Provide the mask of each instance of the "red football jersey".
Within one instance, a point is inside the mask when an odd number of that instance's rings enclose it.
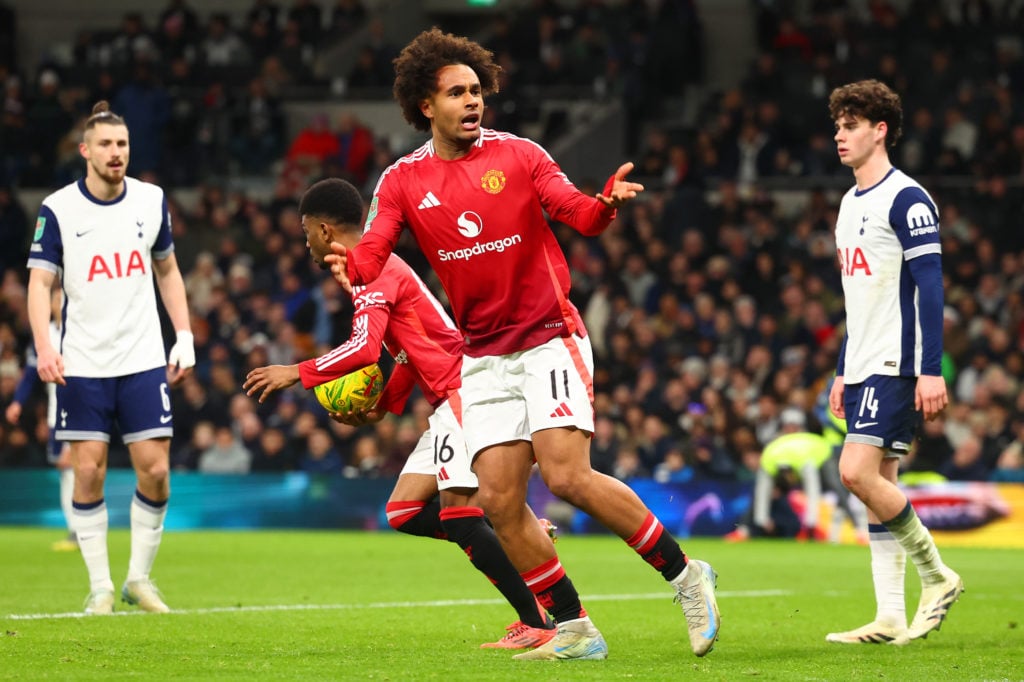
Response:
[[[461,385],[462,336],[441,305],[414,271],[397,255],[391,254],[378,277],[368,286],[355,287],[352,294],[355,307],[350,338],[346,342],[320,357],[299,363],[300,380],[307,389],[357,370],[379,360],[382,344],[397,362],[378,403],[378,407],[397,414],[401,413],[414,384],[418,384],[426,398],[436,407]]]
[[[615,215],[615,210],[578,191],[543,148],[528,139],[484,128],[468,155],[453,161],[437,157],[431,140],[384,171],[376,188],[367,219],[366,231],[359,245],[349,252],[347,270],[353,285],[373,281],[404,228],[408,226],[442,283],[466,342],[465,353],[471,356],[502,355],[534,347],[556,337],[585,332],[578,312],[568,299],[571,275],[565,258],[544,213],[586,235],[596,235],[606,228]]]

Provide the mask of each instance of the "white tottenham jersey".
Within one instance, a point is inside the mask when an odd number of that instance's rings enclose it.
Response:
[[[922,342],[918,306],[919,291],[910,273],[908,262],[925,254],[940,254],[938,211],[930,195],[915,181],[899,170],[893,168],[879,183],[865,190],[851,188],[842,199],[836,227],[836,242],[845,300],[847,323],[844,380],[846,384],[860,383],[871,375],[902,376],[917,376],[921,374]]]
[[[40,209],[27,267],[49,270],[62,277],[64,293],[63,332],[60,349],[67,377],[116,377],[148,370],[167,364],[156,300],[152,260],[166,258],[173,252],[169,216],[162,188],[131,178],[125,178],[125,191],[116,199],[106,203],[92,196],[81,179],[46,197]]]

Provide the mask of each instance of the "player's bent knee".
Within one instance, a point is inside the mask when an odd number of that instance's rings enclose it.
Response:
[[[588,488],[589,476],[574,475],[571,471],[560,471],[545,478],[545,482],[552,493],[559,498],[577,506],[586,501],[585,494]]]
[[[851,468],[849,470],[841,469],[840,474],[840,478],[844,486],[855,495],[862,498],[870,486],[873,477],[855,469]]]

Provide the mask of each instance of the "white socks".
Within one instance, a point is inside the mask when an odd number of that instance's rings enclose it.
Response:
[[[131,549],[127,582],[148,578],[160,545],[167,508],[167,500],[159,502],[149,500],[136,490],[130,509],[131,533]]]
[[[74,531],[72,520],[73,512],[72,502],[73,498],[74,478],[74,472],[73,468],[69,467],[64,469],[59,470],[59,484],[60,504],[69,533]]]
[[[894,519],[884,524],[896,540],[906,552],[907,556],[916,566],[923,585],[933,585],[943,582],[942,569],[943,565],[933,539],[926,527],[924,526],[908,501],[903,511]]]
[[[890,532],[881,524],[870,524],[869,529],[869,544],[871,552],[871,565],[876,601],[876,621],[881,622],[905,629],[907,625],[905,605],[905,575],[906,553]]]
[[[73,503],[71,518],[72,527],[77,536],[80,550],[89,575],[91,591],[104,590],[113,590],[109,564],[107,544],[108,524],[108,514],[104,499],[102,499],[92,503]]]

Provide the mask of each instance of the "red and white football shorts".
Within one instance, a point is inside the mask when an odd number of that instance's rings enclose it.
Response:
[[[464,357],[462,371],[463,424],[468,450],[472,457],[488,446],[513,441],[531,441],[533,432],[556,427],[575,427],[593,434],[594,427],[593,396],[593,357],[589,338],[575,335],[568,337],[558,337],[528,350],[499,356]]]
[[[433,414],[428,418],[428,428],[421,437],[402,469],[401,474],[422,474],[435,476],[439,490],[454,488],[478,488],[477,476],[471,470],[471,463],[463,432],[455,411],[458,407],[459,399],[458,393],[454,393],[450,398],[437,407]]]

